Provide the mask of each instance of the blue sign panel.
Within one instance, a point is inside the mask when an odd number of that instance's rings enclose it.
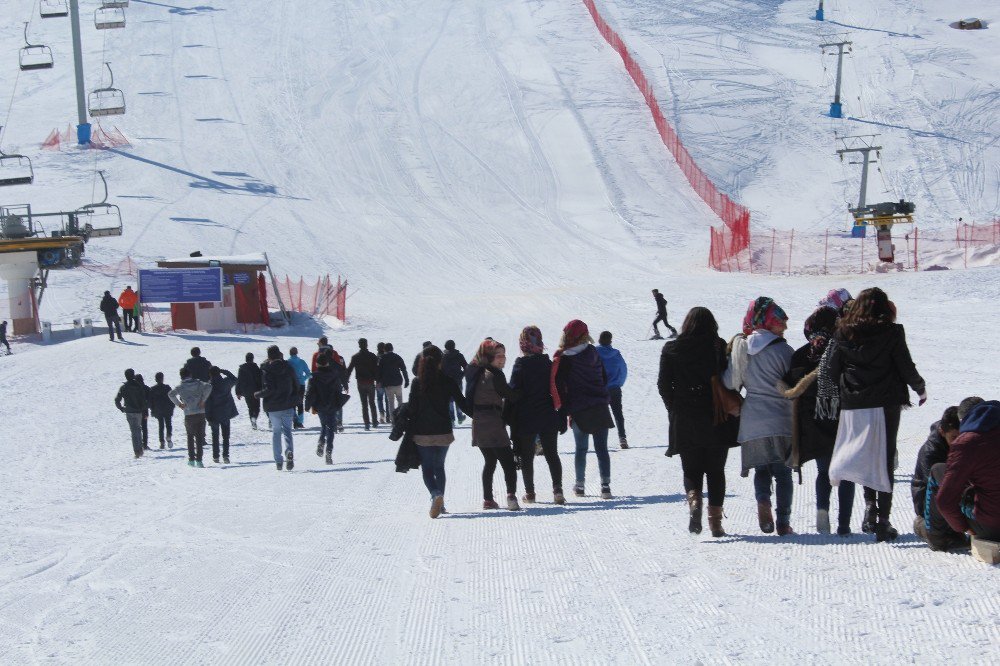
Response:
[[[249,273],[243,272],[237,272],[239,273],[225,274],[223,276],[225,286],[241,285],[245,285],[251,282]]]
[[[139,290],[140,300],[145,303],[175,303],[222,302],[222,270],[219,266],[210,268],[144,269],[139,270]]]

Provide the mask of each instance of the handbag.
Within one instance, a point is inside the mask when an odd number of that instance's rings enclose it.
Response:
[[[609,406],[605,404],[592,407],[579,411],[571,415],[572,420],[581,431],[588,434],[593,434],[614,427],[614,422],[612,418]]]
[[[722,423],[731,418],[735,418],[740,416],[741,409],[743,398],[738,391],[726,387],[718,375],[714,375],[711,380],[714,417],[713,421],[715,425]]]

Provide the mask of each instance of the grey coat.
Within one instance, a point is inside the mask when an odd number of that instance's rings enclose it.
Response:
[[[794,351],[785,340],[767,331],[756,331],[747,338],[748,360],[742,386],[746,391],[746,396],[741,408],[738,441],[742,446],[742,465],[744,472],[753,467],[778,462],[786,462],[790,459],[793,428],[792,402],[783,396],[777,386],[789,369]],[[732,373],[733,364],[732,359],[724,377],[726,385],[737,390],[741,387],[732,386]]]
[[[478,382],[474,395],[474,404],[472,431],[472,445],[481,448],[495,448],[508,447],[512,446],[502,415],[504,399],[499,393],[496,386],[497,382],[493,370],[488,369],[478,374]],[[506,385],[506,380],[502,379],[503,384]]]
[[[212,387],[210,383],[191,378],[183,381],[168,394],[170,398],[176,405],[184,410],[185,416],[205,413],[205,404],[212,391]]]

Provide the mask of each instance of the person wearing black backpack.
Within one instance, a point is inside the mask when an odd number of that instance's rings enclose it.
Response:
[[[337,413],[347,401],[347,380],[342,366],[333,361],[332,353],[321,353],[317,359],[317,368],[308,381],[305,393],[305,410],[316,414],[320,420],[320,436],[316,451],[317,456],[325,456],[325,463],[331,466],[334,439],[337,428]]]

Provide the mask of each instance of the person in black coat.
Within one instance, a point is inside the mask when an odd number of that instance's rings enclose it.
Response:
[[[713,537],[725,536],[722,521],[726,485],[725,468],[729,448],[736,446],[740,419],[723,412],[715,396],[715,390],[722,390],[721,376],[727,366],[725,342],[718,337],[718,325],[711,311],[703,307],[694,307],[687,314],[677,339],[666,343],[661,353],[658,381],[658,389],[669,416],[668,456],[680,454],[683,473],[683,480],[689,507],[689,532],[700,533],[702,528],[702,496],[706,480],[709,500],[708,521]]]
[[[376,381],[378,377],[378,357],[368,349],[368,342],[366,338],[358,339],[359,351],[351,357],[351,361],[346,373],[346,380],[350,379],[351,374],[356,372],[356,381],[362,408],[362,414],[366,430],[379,425],[376,403]]]
[[[121,318],[118,310],[119,306],[117,301],[110,293],[110,291],[105,291],[99,307],[105,318],[108,327],[109,337],[111,341],[115,341],[115,333],[117,333],[118,340],[122,340],[121,322]]]
[[[304,408],[319,417],[321,426],[319,441],[316,452],[318,456],[322,456],[325,450],[325,464],[332,464],[332,453],[335,434],[337,427],[337,413],[346,401],[347,379],[344,369],[334,361],[331,353],[321,353],[317,360],[317,368],[308,380],[304,400]]]
[[[829,514],[832,490],[829,474],[839,419],[818,418],[816,414],[817,388],[815,381],[819,364],[831,338],[835,335],[839,312],[831,307],[820,307],[805,321],[804,334],[809,342],[794,353],[784,381],[790,388],[785,392],[786,397],[794,400],[793,449],[794,468],[799,470],[806,463],[814,459],[818,465],[815,486],[817,517],[817,531],[823,535],[831,532]],[[854,482],[842,481],[838,487],[838,536],[849,536],[856,487]]]
[[[169,449],[173,447],[172,436],[172,418],[175,406],[168,394],[173,389],[164,383],[164,376],[163,372],[156,372],[155,377],[155,383],[149,390],[149,408],[151,416],[157,419],[160,449],[164,449],[166,443]]]
[[[135,372],[131,367],[123,371],[126,380],[119,390],[114,400],[116,408],[127,416],[135,458],[141,457],[143,453],[141,426],[143,417],[147,409],[147,395],[145,387],[135,380]]]
[[[142,387],[145,393],[147,407],[143,413],[143,416],[141,424],[141,432],[143,448],[145,450],[151,450],[148,444],[149,406],[150,396],[150,388],[145,384],[143,376],[140,374],[136,374],[135,379]]]
[[[281,471],[286,460],[290,471],[294,467],[292,424],[295,407],[298,403],[298,382],[295,371],[285,359],[276,344],[267,349],[268,359],[261,365],[262,379],[262,389],[254,395],[262,400],[262,408],[267,412],[272,431],[272,448],[277,469]],[[285,439],[287,449],[282,457],[281,440],[283,434]]]
[[[464,376],[468,366],[467,360],[461,352],[457,349],[454,340],[446,340],[442,360],[441,373],[455,381],[461,390]],[[449,404],[449,412],[452,418],[453,422],[460,424],[464,422],[465,416],[460,410],[456,409],[454,403]]]
[[[432,500],[430,511],[431,518],[437,518],[444,509],[444,495],[446,482],[445,461],[450,445],[454,440],[452,424],[448,409],[449,403],[454,402],[462,412],[471,415],[471,410],[457,383],[441,373],[442,354],[440,349],[432,345],[424,350],[418,372],[410,390],[407,412],[410,422],[408,434],[413,437],[420,455],[423,480]]]
[[[184,367],[187,368],[191,378],[207,382],[211,382],[211,371],[212,365],[208,360],[201,356],[201,351],[199,347],[193,347],[190,351],[191,356],[185,363]]]
[[[210,423],[212,438],[213,460],[217,465],[220,461],[220,430],[222,441],[222,462],[229,465],[230,425],[231,419],[239,414],[233,397],[232,392],[238,381],[237,377],[227,370],[211,365],[210,372],[212,390],[206,403],[205,408],[206,420]]]
[[[394,352],[392,343],[385,343],[385,353],[379,358],[377,382],[383,387],[386,397],[386,414],[391,424],[394,410],[402,403],[403,388],[409,386],[409,376],[404,362],[400,356]]]
[[[254,354],[246,353],[246,362],[239,367],[237,375],[237,383],[235,388],[236,398],[245,400],[252,429],[258,430],[257,420],[260,413],[260,399],[255,396],[262,388],[262,374],[260,368],[254,361]]]
[[[941,419],[932,425],[927,439],[918,452],[916,465],[911,482],[911,494],[916,517],[914,521],[914,532],[931,546],[931,549],[945,551],[957,546],[962,547],[967,546],[967,541],[964,535],[954,531],[936,509],[937,482],[931,486],[930,481],[934,465],[947,462],[951,444],[960,434],[959,406],[950,406],[944,412]]]
[[[534,458],[536,454],[536,440],[540,443],[551,477],[555,504],[565,504],[565,498],[562,487],[562,468],[557,449],[560,420],[552,400],[550,389],[552,363],[544,348],[541,331],[536,326],[527,326],[522,331],[518,342],[523,355],[515,360],[510,379],[510,388],[521,393],[519,401],[506,403],[507,417],[515,450],[521,460],[521,468],[525,489],[524,502],[531,503],[536,501],[534,478]]]

